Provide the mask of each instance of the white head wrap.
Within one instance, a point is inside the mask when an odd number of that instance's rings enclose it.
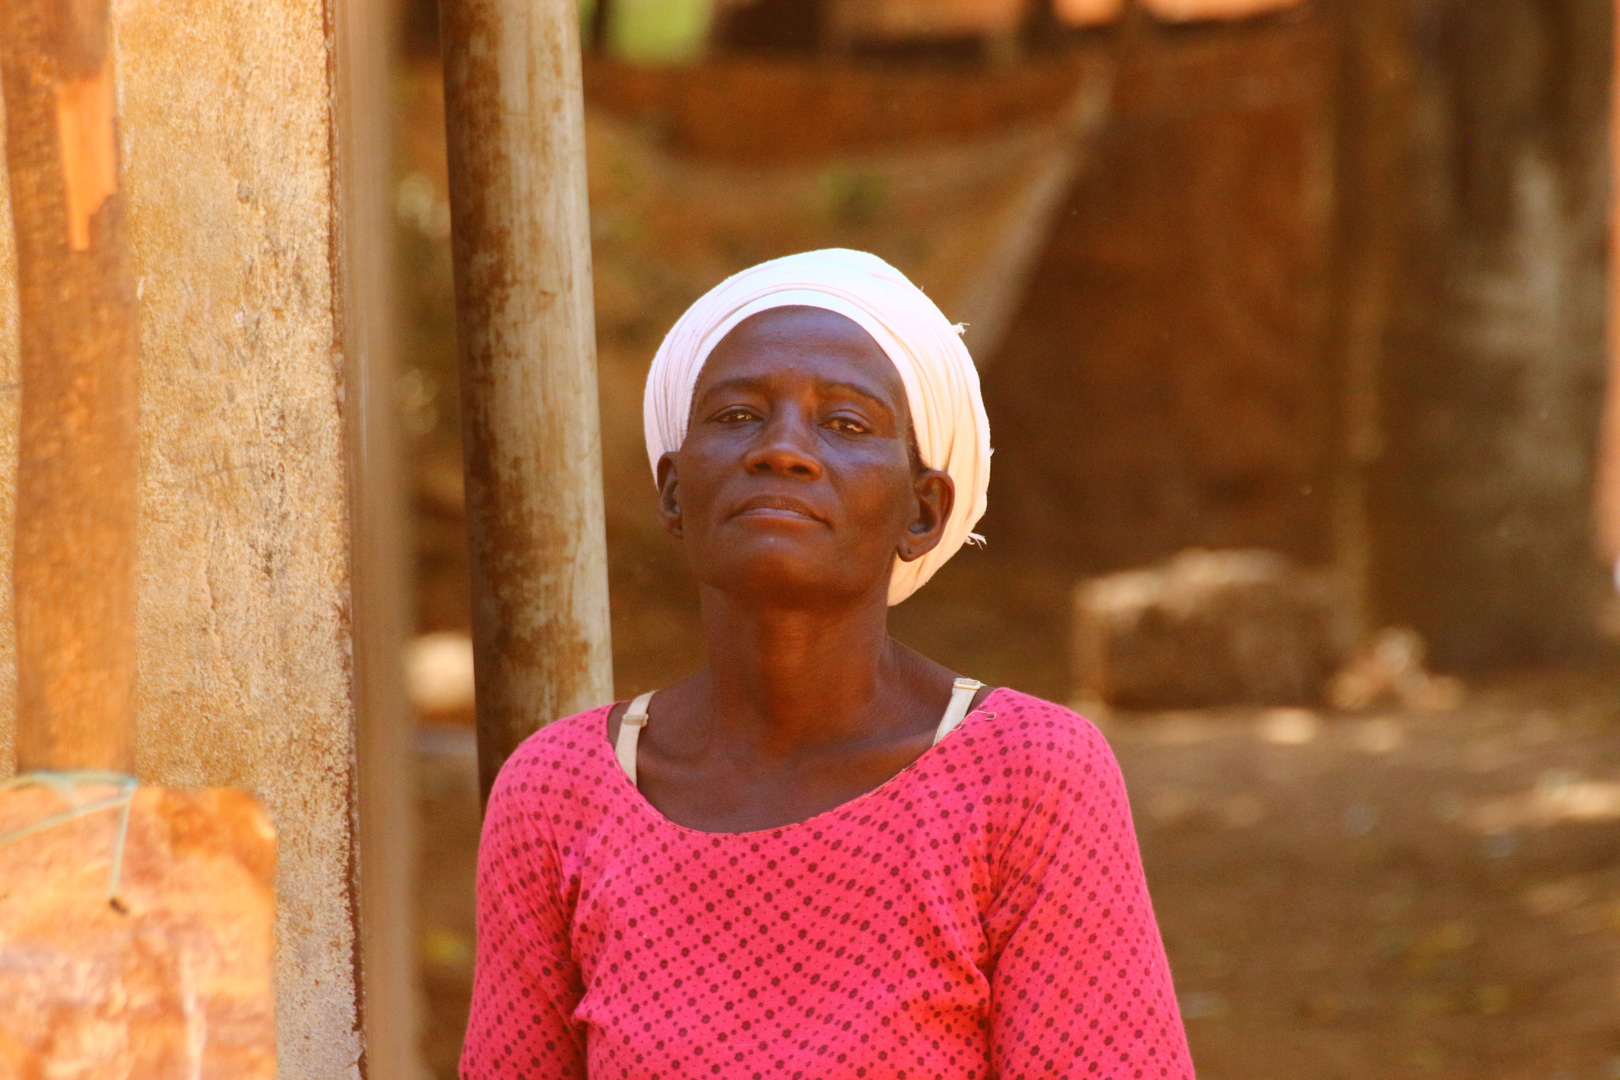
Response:
[[[921,459],[926,466],[947,472],[955,484],[955,502],[941,542],[924,557],[910,562],[896,561],[889,588],[889,605],[899,604],[926,581],[967,542],[983,543],[971,530],[985,511],[991,449],[977,371],[960,337],[963,327],[950,324],[934,303],[900,272],[875,255],[844,249],[828,249],[778,258],[733,275],[696,301],[671,328],[651,363],[644,396],[644,429],[649,459],[655,472],[662,454],[679,449],[685,437],[695,386],[709,353],[739,322],[760,311],[783,306],[811,306],[842,314],[865,329],[894,364],[905,388]]]

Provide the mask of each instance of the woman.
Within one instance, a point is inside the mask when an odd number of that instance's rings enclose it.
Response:
[[[480,853],[478,961],[463,1080],[590,1078],[880,1078],[1191,1077],[1192,1069],[1116,763],[1097,730],[1067,709],[960,677],[889,638],[885,616],[963,545],[984,509],[990,449],[976,373],[955,329],[905,277],[872,255],[832,250],[779,259],[734,276],[703,297],[670,331],[649,372],[644,418],[664,527],[682,543],[699,585],[709,667],[660,692],[556,722],[532,736],[506,764],[490,798]]]

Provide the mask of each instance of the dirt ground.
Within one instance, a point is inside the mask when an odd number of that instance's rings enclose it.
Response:
[[[1620,815],[1620,688],[1610,673],[1540,672],[1480,686],[1462,712],[1441,716],[1385,715],[1367,718],[1241,713],[1119,718],[1104,724],[1127,776],[1146,864],[1200,1074],[1206,1077],[1363,1077],[1595,1078],[1620,1076],[1620,1019],[1616,1018],[1620,905],[1617,820]]]
[[[1518,673],[1474,685],[1457,713],[1348,716],[1297,710],[1217,710],[1098,717],[1124,769],[1149,879],[1200,1075],[1208,1080],[1316,1077],[1363,1080],[1425,1076],[1503,1080],[1615,1080],[1620,1074],[1620,663]],[[465,727],[423,727],[419,738],[422,848],[419,907],[429,1019],[425,1050],[436,1077],[452,1078],[470,987],[477,815],[473,737]],[[1039,634],[986,579],[948,584],[927,614],[919,607],[908,638],[953,663],[988,678],[1039,646]]]

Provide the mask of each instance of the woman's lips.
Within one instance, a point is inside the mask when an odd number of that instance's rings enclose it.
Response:
[[[807,504],[799,500],[784,496],[758,496],[745,501],[733,515],[733,517],[764,517],[788,520],[805,520],[824,522]]]

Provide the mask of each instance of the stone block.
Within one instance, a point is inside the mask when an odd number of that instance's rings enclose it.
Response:
[[[63,792],[44,785],[0,790],[0,1080],[271,1080],[276,1072],[273,960],[275,837],[266,815],[252,797],[233,790],[170,791],[149,787],[136,788],[120,849],[120,809],[112,805],[30,832],[30,828],[73,808]],[[82,805],[117,798],[119,787],[78,785],[72,794]]]
[[[1123,708],[1179,708],[1234,704],[1299,705],[1316,703],[1347,653],[1346,631],[1332,587],[1324,575],[1300,569],[1278,554],[1261,550],[1208,551],[1190,549],[1158,567],[1111,574],[1080,583],[1074,595],[1074,659],[1080,694]]]

